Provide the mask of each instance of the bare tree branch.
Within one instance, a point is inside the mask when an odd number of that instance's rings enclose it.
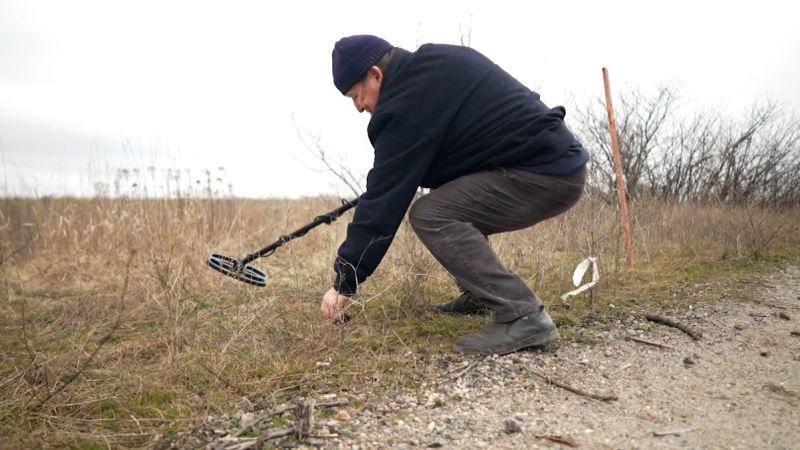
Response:
[[[352,191],[354,195],[359,196],[362,191],[360,187],[363,183],[365,176],[355,174],[350,167],[338,158],[332,160],[329,154],[321,145],[321,135],[316,135],[309,133],[307,137],[303,135],[295,118],[294,114],[291,115],[295,129],[300,140],[311,155],[324,165],[325,169],[317,171],[326,172],[332,174],[343,184]],[[311,141],[310,143],[307,138]]]

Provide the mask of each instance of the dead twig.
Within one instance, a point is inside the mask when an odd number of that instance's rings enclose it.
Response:
[[[570,438],[557,435],[534,435],[535,438],[547,440],[557,443],[566,445],[572,448],[577,448],[581,445],[574,440]]]
[[[332,401],[323,403],[316,404],[317,409],[318,408],[331,408],[345,405],[349,404],[349,400],[345,398],[341,399],[333,400]]]
[[[120,327],[124,311],[125,297],[128,289],[130,268],[136,251],[131,251],[127,262],[122,291],[119,302],[119,310],[115,322],[107,334],[99,340],[94,350],[90,355],[73,374],[68,377],[59,387],[52,391],[42,400],[32,407],[32,410],[37,410],[62,391],[78,377],[82,373],[86,370],[107,341],[111,339],[114,334]]]
[[[238,386],[232,382],[226,379],[217,373],[212,370],[202,363],[198,362],[198,365],[207,372],[228,387],[232,389],[245,398],[253,404],[258,403],[251,396]]]
[[[456,380],[462,376],[474,367],[484,359],[477,359],[453,375],[443,380],[446,382],[448,382]],[[445,374],[446,376],[450,374]]]
[[[666,349],[672,349],[672,347],[665,344],[663,344],[635,337],[628,337],[625,339],[632,341],[644,344],[661,348]]]
[[[608,376],[614,375],[621,371],[626,369],[632,366],[632,364],[631,363],[627,363],[608,374]]]
[[[257,428],[271,417],[278,416],[294,410],[296,413],[301,404],[287,404],[277,407],[250,427],[251,428]],[[332,408],[349,404],[349,399],[337,399],[328,402],[316,404],[314,408]],[[242,432],[247,431],[243,429]]]
[[[602,395],[589,393],[565,384],[556,381],[551,378],[536,371],[531,372],[544,380],[548,383],[556,386],[571,392],[585,397],[594,399],[602,401],[616,401],[619,399],[615,394],[611,393],[608,395]]]
[[[270,440],[288,436],[294,433],[294,428],[283,428],[281,429],[271,430],[260,435],[254,442],[253,448],[257,449],[261,449],[266,442]]]
[[[37,233],[36,235],[30,234],[28,239],[26,243],[15,249],[6,254],[0,253],[0,267],[4,267],[3,266],[5,262],[10,260],[26,248],[28,248],[33,242],[39,238],[39,236]]]
[[[294,430],[298,438],[302,440],[308,437],[314,426],[314,420],[315,398],[309,398],[299,402],[295,410],[295,415]]]
[[[699,428],[695,427],[694,428],[690,428],[679,430],[675,430],[663,431],[659,432],[657,431],[653,431],[653,436],[658,437],[668,436],[671,435],[680,436],[680,435],[688,432],[697,430]]]
[[[295,408],[295,406],[294,405],[290,405],[286,405],[280,406],[276,408],[268,415],[270,416],[281,415]]]
[[[795,310],[800,311],[800,306],[787,306],[783,308],[787,310]],[[767,304],[765,305],[770,306],[777,307],[776,305]]]
[[[695,340],[699,340],[702,336],[702,332],[697,331],[682,323],[676,320],[657,314],[653,313],[649,313],[644,316],[647,320],[651,321],[679,329],[690,336]]]
[[[789,390],[782,386],[773,382],[769,382],[764,385],[769,391],[779,395],[783,396],[786,401],[793,405],[797,403],[795,402],[800,399],[800,395],[796,392]]]
[[[762,302],[761,305],[762,305],[778,309],[787,310],[796,310],[800,309],[800,308],[796,307],[790,307],[778,305],[766,302]]]

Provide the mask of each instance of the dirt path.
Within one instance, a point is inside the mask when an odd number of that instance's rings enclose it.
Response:
[[[382,399],[358,397],[355,391],[352,399],[366,402],[366,407],[355,409],[345,405],[318,416],[311,439],[299,444],[292,440],[266,440],[264,448],[306,448],[317,447],[359,449],[390,448],[509,448],[567,448],[571,446],[594,449],[800,449],[800,268],[793,267],[756,281],[763,292],[762,304],[724,302],[682,311],[659,311],[703,332],[701,340],[694,340],[682,331],[634,317],[582,330],[592,344],[576,343],[562,344],[554,351],[528,351],[502,357],[470,357],[443,354],[423,363],[409,353],[408,359],[431,380],[418,390]],[[229,421],[212,420],[188,434],[203,438],[173,443],[174,448],[256,449],[263,443],[246,435],[242,424],[259,422],[258,415],[241,414]],[[548,383],[535,373],[590,393],[617,396],[615,401],[594,400]],[[665,349],[635,341],[630,337],[662,344]],[[230,422],[238,424],[240,432],[228,431]]]
[[[682,312],[664,312],[705,333],[697,342],[677,329],[639,320],[624,321],[610,331],[596,331],[597,344],[568,344],[553,352],[528,352],[481,359],[443,358],[440,380],[415,395],[401,396],[358,413],[348,425],[358,431],[352,438],[330,443],[325,447],[360,448],[407,448],[418,447],[477,448],[568,448],[568,443],[556,443],[542,436],[560,436],[582,448],[656,449],[661,448],[800,449],[800,335],[800,268],[791,268],[764,279],[763,305],[723,303]],[[533,370],[583,390],[600,394],[615,393],[619,400],[608,402],[589,399],[545,383]],[[631,336],[668,345],[663,349],[625,339]],[[507,433],[506,428],[521,427],[521,432]]]

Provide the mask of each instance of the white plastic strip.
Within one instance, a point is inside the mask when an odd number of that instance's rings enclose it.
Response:
[[[569,297],[577,295],[593,287],[600,279],[598,265],[595,257],[588,257],[580,263],[577,266],[573,274],[573,283],[575,287],[579,286],[586,272],[591,265],[592,269],[592,279],[590,282],[583,285],[572,291],[566,293],[561,296],[562,301],[566,300]]]

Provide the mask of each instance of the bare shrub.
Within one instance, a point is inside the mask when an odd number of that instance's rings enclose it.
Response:
[[[775,103],[756,105],[741,119],[733,119],[714,112],[700,112],[687,116],[680,113],[676,88],[661,86],[652,94],[631,90],[620,94],[620,107],[615,110],[627,193],[632,198],[680,201],[721,201],[729,203],[755,202],[760,204],[777,205],[797,204],[800,199],[800,180],[796,175],[800,165],[800,123],[795,117],[787,117]],[[593,187],[605,192],[614,191],[613,161],[604,103],[598,100],[584,109],[578,108],[576,131],[599,163],[598,174]]]
[[[217,223],[219,232],[209,236],[207,225],[212,201],[197,199],[167,200],[139,199],[0,199],[5,260],[0,272],[4,299],[0,304],[0,404],[6,434],[22,429],[48,430],[48,435],[65,445],[80,437],[102,436],[113,446],[140,446],[165,427],[241,405],[243,391],[251,401],[279,398],[289,392],[326,392],[344,387],[361,392],[385,388],[414,375],[405,355],[448,350],[454,338],[482,325],[480,319],[466,320],[429,315],[427,305],[458,293],[452,281],[404,224],[374,277],[359,288],[365,307],[349,310],[354,319],[343,328],[324,323],[319,316],[319,299],[332,282],[332,259],[345,233],[347,216],[283,247],[273,256],[253,262],[271,275],[268,289],[252,288],[205,268],[205,256],[212,250],[241,257],[335,206],[340,199],[325,197],[298,200],[264,200],[220,199],[217,211],[232,211]],[[685,203],[649,200],[635,203],[634,241],[638,264],[635,274],[626,274],[615,207],[591,190],[577,206],[562,216],[521,231],[494,236],[492,242],[506,266],[520,274],[548,304],[562,327],[583,320],[594,311],[600,314],[625,311],[649,300],[638,297],[626,305],[627,291],[659,283],[708,264],[745,263],[797,248],[800,213],[796,207],[783,209],[716,203]],[[570,276],[575,265],[586,256],[598,257],[603,279],[592,291],[562,304],[557,296],[570,289]],[[118,304],[126,271],[130,273],[124,312],[120,317]],[[35,412],[28,408],[58,386],[65,386]],[[678,296],[668,298],[677,305],[692,300]],[[10,242],[28,246],[15,254]],[[137,250],[128,270],[126,266],[130,250]],[[64,384],[81,367],[80,375]]]

